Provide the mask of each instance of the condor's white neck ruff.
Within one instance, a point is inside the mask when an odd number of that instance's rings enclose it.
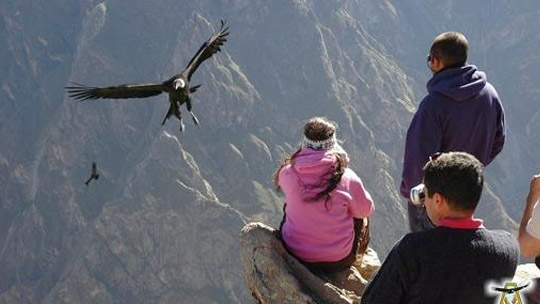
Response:
[[[185,86],[185,81],[183,79],[179,78],[175,80],[174,81],[174,88],[177,90],[181,88],[184,88]]]

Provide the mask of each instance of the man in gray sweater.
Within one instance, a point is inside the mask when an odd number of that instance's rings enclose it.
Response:
[[[374,303],[378,304],[391,303],[493,303],[494,299],[490,297],[485,288],[490,281],[503,282],[513,277],[519,259],[519,246],[516,239],[510,233],[500,230],[489,230],[484,227],[482,220],[473,218],[473,214],[480,198],[483,186],[483,165],[473,156],[464,152],[451,152],[432,155],[424,168],[424,198],[422,202],[431,221],[436,224],[436,228],[430,230],[406,234],[394,247],[373,279],[366,288],[361,303]]]

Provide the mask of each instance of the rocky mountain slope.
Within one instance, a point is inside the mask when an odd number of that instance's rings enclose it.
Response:
[[[481,205],[489,227],[514,227],[501,202],[510,199],[510,210],[517,210],[521,203],[520,190],[533,169],[538,171],[538,93],[539,37],[532,32],[538,27],[539,6],[535,1],[493,3],[486,12],[483,4],[446,0],[442,6],[427,2],[407,4],[390,1],[332,0],[259,1],[237,0],[211,1],[77,1],[51,0],[46,3],[18,0],[0,3],[0,267],[0,303],[247,303],[251,300],[241,274],[238,233],[249,218],[277,226],[281,218],[282,198],[275,193],[270,176],[282,157],[298,146],[302,121],[317,114],[330,117],[340,123],[339,135],[352,160],[352,165],[373,195],[378,209],[373,218],[372,244],[382,257],[407,230],[404,203],[398,194],[404,134],[429,76],[423,59],[433,36],[445,29],[463,30],[473,42],[471,59],[484,69],[503,97],[508,114],[509,142],[506,149],[489,170],[488,198]],[[136,100],[76,102],[67,98],[63,87],[71,80],[95,86],[163,80],[184,67],[203,41],[216,29],[221,18],[231,26],[231,36],[221,53],[202,64],[192,80],[203,85],[195,96],[194,110],[202,124],[199,129],[186,119],[186,133],[181,135],[176,120],[160,126],[168,106],[165,96]],[[84,187],[93,160],[99,165],[100,179]]]

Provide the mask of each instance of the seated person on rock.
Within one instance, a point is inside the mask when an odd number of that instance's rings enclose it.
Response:
[[[472,217],[480,199],[483,186],[483,166],[473,155],[463,152],[434,153],[424,167],[424,196],[423,200],[429,219],[437,226],[433,229],[407,234],[394,246],[381,267],[366,288],[361,300],[363,304],[408,303],[493,303],[495,299],[484,289],[490,281],[502,282],[513,277],[517,266],[519,255],[519,247],[515,238],[510,233],[500,230],[489,230],[484,227],[482,220]],[[422,200],[412,200],[418,203]]]
[[[288,251],[311,270],[317,272],[334,272],[348,269],[355,261],[357,252],[362,253],[366,250],[369,239],[368,227],[363,225],[363,219],[368,217],[374,212],[374,205],[371,197],[354,171],[348,168],[348,156],[338,143],[336,137],[337,124],[323,117],[313,117],[304,126],[304,140],[301,148],[281,163],[274,175],[274,180],[278,190],[283,192],[285,197],[284,215],[280,229],[283,242]]]
[[[521,253],[523,256],[531,258],[536,257],[536,264],[540,269],[540,208],[539,204],[540,198],[540,174],[533,176],[533,177],[530,183],[530,188],[528,193],[525,207],[519,230],[519,242]],[[540,279],[535,279],[535,288],[526,292],[527,303],[540,303]]]

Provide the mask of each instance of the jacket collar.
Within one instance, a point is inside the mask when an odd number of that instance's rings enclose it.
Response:
[[[472,217],[467,217],[469,218],[451,219],[447,218],[443,219],[440,220],[438,224],[439,227],[445,227],[457,229],[467,229],[472,230],[476,229],[485,228],[483,224],[483,220],[479,219],[476,219]]]

